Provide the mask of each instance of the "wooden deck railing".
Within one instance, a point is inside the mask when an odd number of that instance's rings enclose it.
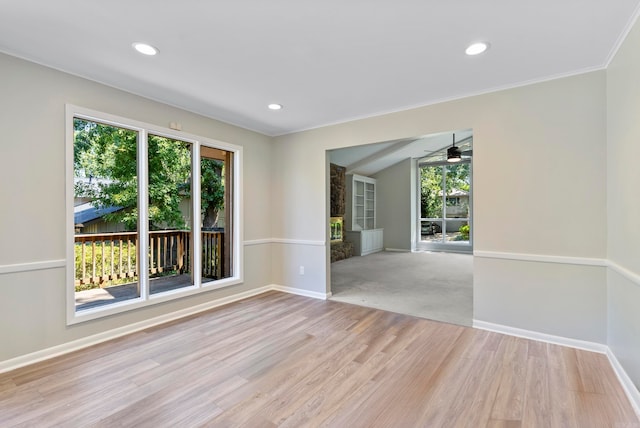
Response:
[[[75,286],[92,284],[102,286],[112,283],[122,283],[129,279],[133,282],[138,275],[137,251],[138,245],[137,232],[122,232],[118,233],[82,234],[75,235]],[[174,273],[189,273],[191,264],[191,232],[184,230],[149,231],[149,272],[152,277]],[[201,231],[202,251],[202,276],[206,278],[221,278],[223,271],[223,232]]]
[[[222,278],[224,270],[223,271],[224,249],[224,237],[222,232],[206,231],[201,231],[202,259],[202,276],[205,278],[213,278],[217,279]]]

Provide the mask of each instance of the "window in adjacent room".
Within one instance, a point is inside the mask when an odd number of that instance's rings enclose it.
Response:
[[[450,144],[432,152],[426,157],[418,160],[417,164],[419,196],[419,211],[420,215],[417,234],[417,248],[431,250],[471,252],[472,248],[472,149],[473,137],[469,136],[456,143],[462,153],[462,159],[456,163],[447,162],[447,150]]]

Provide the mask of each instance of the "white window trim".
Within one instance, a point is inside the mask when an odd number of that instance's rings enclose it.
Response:
[[[426,250],[473,253],[474,239],[473,237],[475,230],[473,223],[473,195],[474,191],[473,176],[473,159],[468,160],[464,160],[460,163],[449,163],[446,161],[427,162],[422,159],[417,159],[415,163],[416,167],[416,172],[414,176],[416,183],[416,213],[417,211],[415,228],[416,232],[416,236],[414,244],[416,249]],[[421,177],[420,170],[421,166],[445,166],[458,165],[462,163],[467,163],[470,165],[469,176],[471,185],[469,193],[469,215],[465,218],[448,218],[445,216],[442,218],[422,218],[420,206],[421,198]],[[427,243],[421,240],[421,229],[423,221],[442,221],[442,226],[446,228],[446,221],[467,221],[471,227],[469,243],[435,242]],[[443,210],[446,203],[446,194],[443,194]],[[443,188],[445,184],[446,174],[443,174]]]
[[[67,307],[66,312],[67,325],[75,324],[137,309],[180,298],[243,283],[244,279],[243,247],[242,206],[242,178],[243,150],[240,146],[117,116],[69,104],[65,105],[66,150],[65,154],[66,180],[65,188],[66,216],[66,275],[65,282]],[[233,176],[232,265],[233,277],[202,283],[199,275],[194,275],[194,285],[152,295],[148,294],[148,260],[144,257],[139,257],[140,280],[140,297],[77,312],[75,308],[75,288],[74,284],[75,272],[74,234],[75,234],[73,205],[74,201],[74,131],[73,120],[76,117],[138,131],[141,139],[138,144],[138,175],[140,183],[146,183],[148,174],[146,146],[148,133],[191,143],[193,148],[192,165],[194,169],[200,166],[200,146],[211,147],[233,152]],[[147,186],[140,186],[138,191],[139,221],[138,230],[140,248],[148,248],[148,205]],[[194,219],[193,236],[195,248],[200,248],[200,198],[193,198],[194,208]],[[201,256],[197,250],[194,255],[194,272],[198,272],[201,265]],[[193,180],[193,195],[200,195],[200,180]]]

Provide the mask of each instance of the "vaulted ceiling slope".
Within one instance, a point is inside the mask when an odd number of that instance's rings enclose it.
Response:
[[[532,1],[494,0],[419,1],[415,0],[296,0],[184,1],[130,0],[97,1],[75,0],[0,0],[0,51],[269,135],[279,135],[546,79],[605,67],[635,18],[640,0],[544,0]],[[468,44],[480,40],[490,42],[490,50],[472,58],[463,53]],[[135,41],[146,41],[160,50],[154,57],[141,56],[130,47]],[[275,112],[266,108],[269,103],[281,103],[285,108]]]

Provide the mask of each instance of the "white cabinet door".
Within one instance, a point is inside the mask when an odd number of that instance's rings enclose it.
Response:
[[[372,230],[365,230],[360,232],[360,255],[365,255],[380,251],[382,251],[383,247],[383,229],[374,229]]]

